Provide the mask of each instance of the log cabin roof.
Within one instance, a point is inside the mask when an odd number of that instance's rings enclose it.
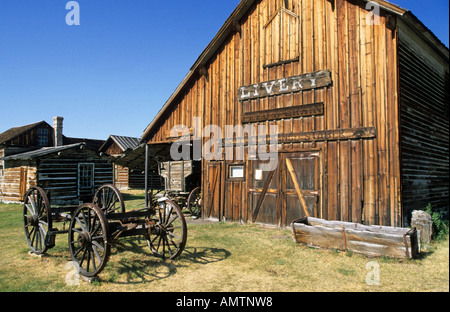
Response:
[[[39,122],[19,127],[14,127],[2,133],[0,133],[0,145],[1,145],[8,142],[29,131],[45,123],[48,127],[50,125],[44,121]]]
[[[82,146],[87,146],[83,143],[77,143],[75,144],[67,145],[56,147],[46,147],[31,151],[23,153],[13,155],[2,158],[0,158],[0,160],[33,160],[43,156],[45,156],[63,151],[75,148],[82,148]]]
[[[105,140],[101,140],[82,138],[75,138],[63,136],[63,144],[66,145],[70,145],[78,143],[82,143],[86,145],[86,147],[92,150],[98,151],[100,148],[105,142]]]
[[[132,150],[137,147],[140,143],[140,139],[139,138],[129,137],[125,136],[111,135],[98,150],[104,152],[111,144],[115,143],[118,145],[122,152],[124,152],[128,150]]]
[[[151,122],[143,132],[141,142],[145,142],[148,137],[157,126],[159,120],[177,97],[183,91],[185,87],[199,70],[207,64],[209,60],[213,57],[229,35],[234,31],[234,23],[239,21],[243,17],[257,0],[242,0],[220,29],[219,31],[198,58],[188,73]],[[378,0],[377,2],[382,10],[399,17],[403,19],[405,23],[427,42],[432,46],[443,59],[449,61],[449,49],[409,10],[387,1],[383,0]],[[365,4],[371,0],[356,0]]]

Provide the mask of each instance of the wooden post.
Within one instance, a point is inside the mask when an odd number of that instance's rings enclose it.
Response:
[[[304,212],[307,217],[311,217],[305,200],[301,190],[300,187],[298,180],[295,174],[291,160],[288,158],[286,158],[286,162],[287,168],[290,174],[296,190],[298,196],[302,207]]]
[[[150,145],[146,144],[145,149],[145,206],[148,207],[149,207],[149,202],[148,185],[148,181],[149,167],[148,158],[149,150],[149,146]]]

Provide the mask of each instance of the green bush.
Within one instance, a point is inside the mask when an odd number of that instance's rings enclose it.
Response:
[[[432,220],[434,224],[434,229],[435,233],[434,238],[435,240],[439,240],[443,238],[449,234],[449,221],[442,212],[437,212],[432,210],[432,205],[428,204],[426,208],[426,212],[431,215]]]

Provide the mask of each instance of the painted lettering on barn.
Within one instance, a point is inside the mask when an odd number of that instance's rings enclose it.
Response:
[[[242,101],[249,100],[271,96],[297,92],[330,86],[332,82],[330,70],[324,70],[311,73],[279,79],[269,81],[240,87],[239,90],[239,100]]]

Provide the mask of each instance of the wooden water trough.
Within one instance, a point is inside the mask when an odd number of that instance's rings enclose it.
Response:
[[[354,223],[335,221],[328,221],[310,217],[306,217],[292,222],[293,235],[296,242],[308,245],[314,247],[326,248],[363,254],[370,256],[383,256],[395,258],[409,259],[416,258],[420,252],[418,237],[418,232],[415,228],[411,229],[381,226],[370,226]]]

